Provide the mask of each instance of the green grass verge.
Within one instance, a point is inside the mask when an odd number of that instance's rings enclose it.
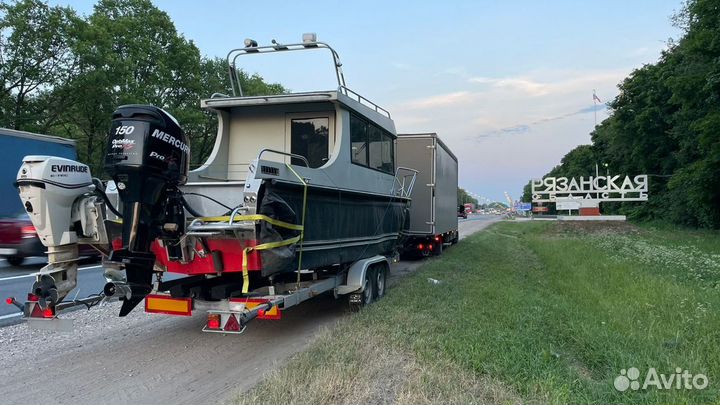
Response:
[[[418,272],[405,278],[379,302],[323,334],[307,352],[299,354],[249,393],[238,395],[237,403],[519,403],[653,403],[694,404],[720,402],[719,384],[720,372],[720,234],[616,224],[500,223],[447,250],[440,259],[428,261]],[[618,391],[612,386],[621,369],[640,368],[640,384],[650,366],[669,376],[679,367],[694,374],[703,373],[709,378],[709,386],[702,390],[655,389]],[[427,282],[429,277],[441,280],[440,285]]]

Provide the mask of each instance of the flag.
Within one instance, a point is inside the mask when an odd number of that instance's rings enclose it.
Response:
[[[595,93],[594,91],[593,93],[593,99],[594,103],[596,100],[598,103],[602,103],[602,102],[599,98]]]

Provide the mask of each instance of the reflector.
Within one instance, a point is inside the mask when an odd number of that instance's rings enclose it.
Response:
[[[240,325],[237,319],[234,314],[230,314],[230,316],[227,321],[223,330],[228,331],[239,331],[240,329]]]

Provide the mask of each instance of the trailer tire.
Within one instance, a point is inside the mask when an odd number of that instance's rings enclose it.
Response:
[[[385,294],[387,283],[387,273],[388,267],[386,263],[380,263],[376,266],[375,273],[375,299],[378,300],[382,298]]]
[[[360,298],[359,302],[353,300],[352,293],[349,297],[350,303],[350,310],[353,312],[359,312],[363,308],[371,304],[375,296],[375,284],[374,280],[375,276],[375,271],[374,266],[370,266],[367,270],[365,274],[364,283],[364,287],[363,291],[359,294]]]

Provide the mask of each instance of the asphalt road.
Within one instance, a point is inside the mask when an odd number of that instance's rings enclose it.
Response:
[[[194,404],[204,402],[225,403],[250,388],[285,359],[307,347],[319,333],[349,314],[347,306],[328,295],[322,295],[284,312],[280,321],[254,321],[241,336],[200,332],[206,318],[199,312],[194,317],[177,317],[149,314],[137,309],[125,318],[118,318],[119,303],[115,303],[91,309],[74,311],[63,316],[74,320],[74,331],[67,333],[55,333],[28,329],[24,323],[0,328],[0,388],[4,403],[96,404],[101,403],[129,404],[152,403]],[[401,277],[416,270],[425,260],[399,262],[392,266],[388,295],[398,286]],[[499,217],[473,216],[460,222],[460,239],[497,221]],[[99,269],[81,270],[80,290],[90,293],[92,280]],[[9,282],[20,279],[26,286],[33,278],[0,279],[0,288],[5,289]]]

